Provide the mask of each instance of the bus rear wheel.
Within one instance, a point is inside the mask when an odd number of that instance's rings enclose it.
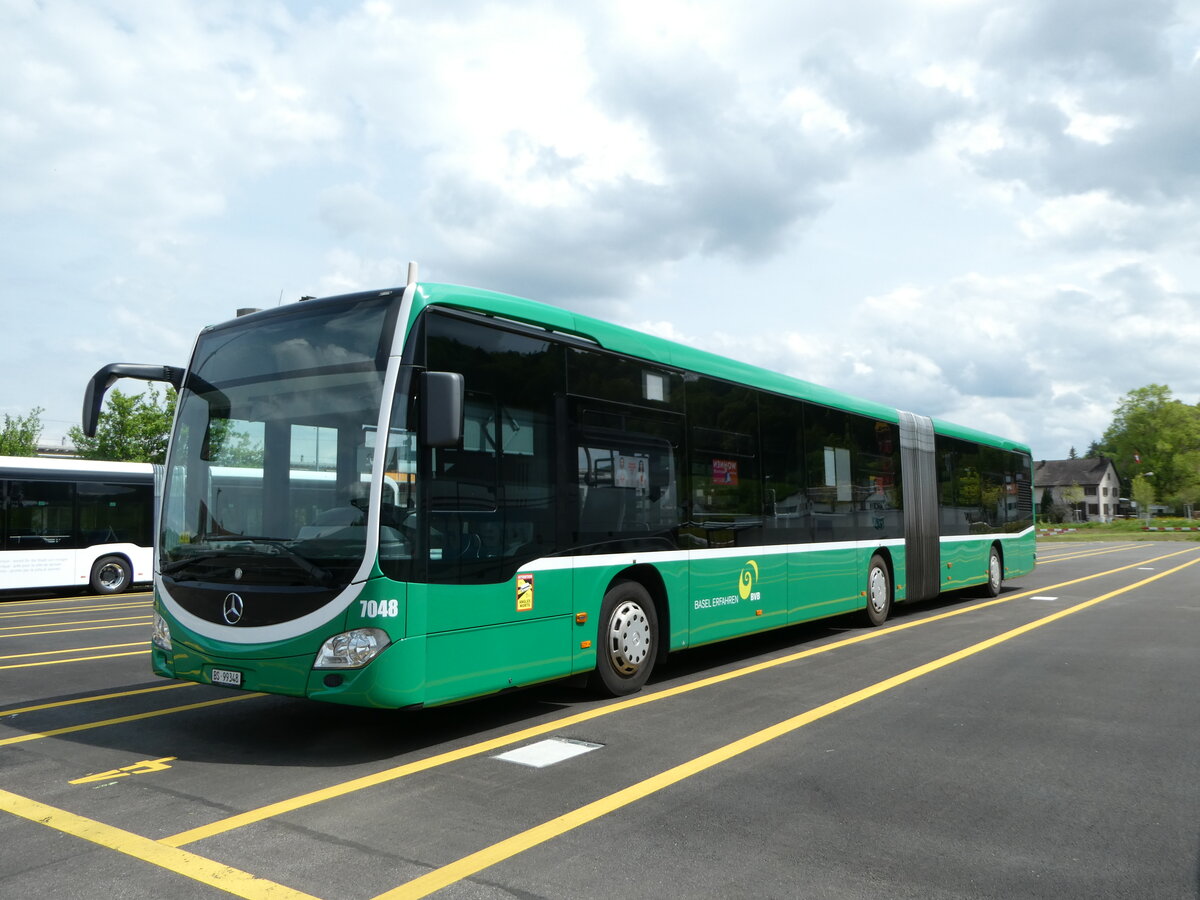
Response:
[[[622,696],[636,692],[645,684],[656,661],[659,640],[657,613],[650,595],[642,585],[631,581],[616,583],[605,595],[599,618],[596,667],[589,680],[589,686],[595,691],[607,696]]]
[[[872,627],[882,625],[889,616],[893,598],[890,575],[887,565],[882,556],[877,554],[872,556],[868,569],[867,588],[867,604],[863,616],[864,624]]]
[[[90,579],[90,585],[93,592],[100,594],[109,594],[121,592],[129,586],[131,579],[131,572],[128,564],[123,558],[115,556],[107,556],[97,560],[92,567]]]
[[[1003,581],[1003,566],[998,547],[992,546],[990,550],[988,568],[988,578],[984,588],[986,595],[990,597],[997,597],[1000,593]]]

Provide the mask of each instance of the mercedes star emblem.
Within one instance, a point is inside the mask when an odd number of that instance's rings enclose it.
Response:
[[[237,593],[230,592],[224,599],[223,606],[223,617],[226,622],[231,625],[237,624],[241,620],[244,610],[244,602],[242,597]]]

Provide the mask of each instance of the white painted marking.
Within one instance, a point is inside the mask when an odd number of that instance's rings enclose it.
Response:
[[[537,768],[549,766],[602,747],[604,745],[562,738],[552,738],[494,756],[497,759]]]
[[[1155,567],[1138,567],[1137,571],[1155,571]]]
[[[1041,601],[1055,601],[1059,599],[1058,597],[1054,596],[1034,596],[1030,599]]]

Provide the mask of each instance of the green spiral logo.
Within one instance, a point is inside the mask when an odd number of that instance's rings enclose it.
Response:
[[[742,600],[748,599],[759,576],[759,572],[757,564],[753,559],[746,563],[741,572],[739,580],[739,595]]]

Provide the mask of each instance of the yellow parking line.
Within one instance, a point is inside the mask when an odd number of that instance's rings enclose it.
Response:
[[[0,626],[0,632],[15,631],[23,628],[38,629],[46,629],[57,628],[67,625],[84,625],[121,622],[132,620],[143,623],[152,621],[152,617],[147,614],[141,614],[137,616],[118,617],[95,620],[80,620],[76,622],[61,622],[37,624],[28,624],[9,626]],[[0,637],[7,636],[0,633]],[[40,632],[44,633],[55,633],[53,632]]]
[[[1074,579],[1050,586],[1012,594],[946,612],[859,633],[843,639],[670,688],[641,694],[464,747],[394,767],[247,811],[160,840],[170,846],[182,846],[296,810],[443,765],[482,754],[593,719],[686,693],[897,632],[980,610],[991,606],[1123,571],[1144,564],[1140,561],[1119,568]],[[1158,558],[1163,559],[1200,548],[1188,548]]]
[[[158,686],[91,696],[4,710],[0,710],[0,717],[16,715],[68,706],[102,701],[119,698],[180,688],[201,686],[196,682],[178,682]]]
[[[785,735],[811,723],[1051,623],[1198,563],[1200,559],[1194,559],[1177,567],[1122,588],[1072,606],[916,667],[756,732],[665,771],[439,868],[378,896],[374,900],[413,900],[425,897],[525,851]]]
[[[97,650],[117,649],[135,646],[144,646],[148,641],[138,641],[119,644],[88,647],[69,648],[61,650],[47,651],[41,651],[29,653],[0,656],[0,660],[19,659],[79,652],[89,652]]]
[[[1082,549],[1066,550],[1051,556],[1038,553],[1038,564],[1063,561],[1067,561],[1129,551],[1145,545],[1134,542],[1113,547],[1093,549]]]
[[[105,824],[4,790],[0,790],[0,809],[30,821],[115,851],[248,900],[317,900],[310,895],[186,851],[168,847],[149,839]]]
[[[131,591],[123,594],[91,595],[62,598],[32,598],[21,600],[4,601],[4,607],[14,607],[33,604],[68,603],[91,602],[98,600],[122,598],[148,597],[152,595],[152,591]]]
[[[0,740],[0,746],[5,746],[108,726],[144,720],[176,713],[210,707],[253,698],[265,696],[261,693],[241,693],[231,696],[174,707],[59,728],[40,732],[33,732]]]
[[[81,612],[116,611],[139,609],[152,609],[152,604],[148,602],[136,603],[111,604],[73,609],[41,610],[22,612],[0,612],[0,619],[10,619],[69,615]]]
[[[0,670],[56,665],[85,661],[89,661],[148,654],[151,650],[144,650],[118,653],[58,660],[53,660],[14,664],[0,666]]]
[[[12,634],[0,634],[0,639],[20,637],[36,637],[51,634],[73,633],[120,628],[130,628],[135,627],[145,629],[151,623],[151,619],[144,619],[138,622],[80,627],[63,628],[56,630],[29,632],[24,632]]]

